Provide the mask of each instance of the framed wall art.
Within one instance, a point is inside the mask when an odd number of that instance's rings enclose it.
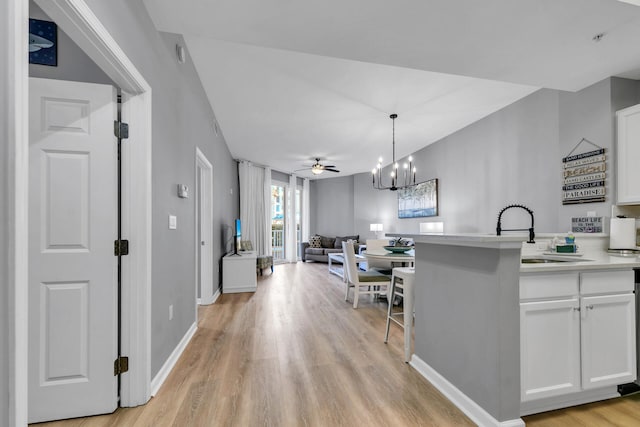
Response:
[[[29,19],[29,63],[51,66],[57,66],[57,25],[53,22],[46,21],[35,19]]]
[[[410,188],[398,190],[398,218],[408,218],[429,217],[438,215],[438,179],[432,179],[425,182],[420,183]]]

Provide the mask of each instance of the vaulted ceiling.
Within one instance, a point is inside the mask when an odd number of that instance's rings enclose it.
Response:
[[[290,173],[312,163],[317,156],[340,169],[341,174],[324,173],[318,177],[340,176],[369,171],[383,155],[385,164],[391,162],[391,113],[396,113],[396,153],[399,158],[409,154],[508,105],[542,87],[575,91],[610,76],[640,79],[640,8],[635,0],[398,0],[394,2],[378,0],[325,0],[321,1],[275,0],[143,0],[157,28],[162,31],[182,34],[232,155]],[[310,171],[300,171],[301,176],[311,176]]]

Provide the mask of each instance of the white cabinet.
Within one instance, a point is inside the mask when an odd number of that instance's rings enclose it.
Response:
[[[634,279],[632,270],[620,271],[615,270],[577,273],[538,274],[522,276],[520,280],[521,370],[521,398],[523,402],[631,382],[636,378],[635,337],[635,301],[633,293]]]
[[[635,299],[633,294],[618,294],[614,295],[591,296],[581,298],[580,311],[582,319],[581,326],[582,383],[582,389],[588,389],[631,382],[636,378],[635,335]]]
[[[617,204],[640,204],[640,168],[638,168],[638,159],[640,159],[640,104],[616,112],[617,120]]]
[[[238,255],[229,254],[223,257],[223,274],[222,293],[256,292],[257,287],[257,281],[256,266],[257,256],[255,252],[243,252]]]
[[[521,400],[524,401],[560,395],[580,390],[580,345],[579,334],[580,322],[578,309],[579,305],[578,298],[557,300],[521,303],[520,311],[521,333],[521,385],[522,389]]]

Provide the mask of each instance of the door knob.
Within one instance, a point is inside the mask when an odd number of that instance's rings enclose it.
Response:
[[[205,245],[205,241],[201,241],[201,245],[204,246]]]

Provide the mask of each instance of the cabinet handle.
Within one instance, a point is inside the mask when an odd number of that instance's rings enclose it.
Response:
[[[574,307],[573,310],[576,311],[580,311],[580,307]]]
[[[586,308],[590,310],[594,309],[594,306],[592,305],[587,305]]]

